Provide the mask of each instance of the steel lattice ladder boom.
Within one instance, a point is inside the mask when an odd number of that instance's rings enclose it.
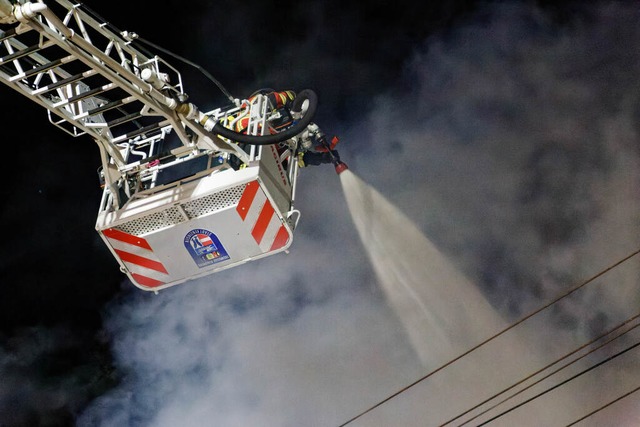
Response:
[[[185,115],[190,113],[183,102],[187,97],[183,91],[180,73],[156,56],[148,56],[131,45],[131,41],[124,38],[128,33],[119,34],[80,5],[64,0],[55,0],[51,5],[43,3],[18,2],[12,5],[8,0],[0,0],[0,23],[14,24],[9,30],[0,30],[0,79],[6,84],[47,109],[52,123],[74,136],[87,134],[97,142],[101,150],[105,180],[116,197],[115,184],[128,170],[128,155],[131,150],[145,150],[152,141],[169,132],[175,133],[183,144],[177,152],[187,153],[192,150],[229,151],[246,161],[246,153],[206,130],[201,124]],[[173,85],[160,80],[158,76],[167,76]]]

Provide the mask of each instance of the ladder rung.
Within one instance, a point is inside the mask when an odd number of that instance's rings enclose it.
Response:
[[[38,51],[39,47],[38,45],[36,45],[17,51],[4,57],[0,58],[0,63],[3,63],[12,61],[20,58],[30,54],[34,52]]]
[[[160,123],[158,122],[138,129],[132,132],[128,133],[123,137],[126,139],[131,139],[139,135],[144,133],[151,132],[160,128]]]
[[[134,112],[136,113],[131,113],[121,117],[113,120],[107,123],[107,127],[111,128],[122,124],[136,119],[142,116],[139,112]]]
[[[31,76],[48,70],[56,67],[62,64],[62,59],[58,59],[49,63],[38,66],[26,71],[20,75],[15,76],[14,79],[19,78],[17,79],[27,78]]]
[[[78,74],[74,75],[58,81],[54,83],[42,87],[36,90],[35,93],[41,93],[51,91],[57,89],[61,87],[79,80],[83,78],[83,72]]]
[[[15,36],[16,34],[16,29],[14,28],[12,28],[7,31],[4,31],[0,30],[0,42],[11,38]]]
[[[99,94],[105,92],[113,86],[113,84],[108,84],[110,85],[95,88],[78,94],[71,97],[66,100],[68,104]]]
[[[114,100],[116,101],[109,102],[101,106],[87,111],[88,116],[93,116],[114,108],[115,108],[123,104],[123,100]]]

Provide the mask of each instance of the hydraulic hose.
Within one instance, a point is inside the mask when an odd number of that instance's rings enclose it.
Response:
[[[291,108],[292,112],[297,113],[301,112],[305,101],[308,101],[308,107],[302,118],[289,128],[281,132],[275,134],[259,136],[257,135],[248,135],[236,132],[221,125],[218,121],[210,131],[220,136],[238,142],[253,145],[270,145],[285,141],[301,133],[311,122],[316,112],[317,106],[317,96],[313,90],[305,89],[296,95]]]

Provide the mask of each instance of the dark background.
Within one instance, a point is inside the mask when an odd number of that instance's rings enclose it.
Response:
[[[136,290],[119,271],[119,267],[93,228],[101,195],[96,170],[100,163],[98,149],[89,138],[72,138],[48,123],[45,111],[4,86],[0,91],[2,102],[1,132],[5,158],[1,193],[0,222],[4,227],[0,250],[0,379],[5,385],[0,393],[0,426],[74,425],[74,417],[90,401],[118,383],[121,375],[112,365],[109,336],[102,331],[102,310],[108,302]],[[320,100],[318,123],[330,123],[336,135],[352,121],[366,114],[374,95],[395,86],[397,91],[411,91],[410,81],[398,86],[406,58],[432,34],[444,32],[465,20],[487,2],[473,1],[390,2],[374,1],[202,1],[165,1],[160,8],[155,3],[121,0],[108,2],[86,1],[87,5],[119,29],[137,32],[142,37],[201,65],[218,79],[236,97],[246,96],[259,87],[300,90],[309,87],[318,93]],[[191,94],[193,102],[205,109],[220,105],[225,100],[215,86],[194,69],[160,54],[182,70],[186,91]],[[590,17],[582,2],[532,1],[560,27],[588,23]],[[356,142],[345,151],[359,149]]]

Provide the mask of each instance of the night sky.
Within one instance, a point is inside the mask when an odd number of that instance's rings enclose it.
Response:
[[[313,89],[320,98],[316,124],[341,138],[340,153],[351,169],[392,201],[464,271],[506,321],[514,321],[638,248],[640,156],[638,134],[640,57],[637,2],[474,1],[390,2],[372,1],[165,1],[160,8],[141,1],[116,2],[84,2],[106,20],[203,66],[236,97],[246,97],[258,88]],[[330,164],[301,170],[298,197],[302,219],[289,255],[281,254],[152,295],[132,286],[94,229],[101,191],[96,170],[100,164],[99,149],[88,137],[72,138],[48,123],[46,111],[2,85],[2,128],[5,162],[0,218],[5,227],[0,252],[0,426],[336,426],[426,373],[384,298],[350,219],[339,182]],[[597,335],[632,314],[622,304],[640,302],[638,261],[609,281],[629,285],[609,300],[604,286],[570,301],[550,315],[551,328],[578,340]],[[196,70],[158,53],[181,70],[190,99],[204,111],[224,104],[224,96]],[[627,409],[629,427],[640,422],[638,399]],[[367,357],[360,370],[352,359]],[[408,418],[396,425],[420,425]],[[379,420],[357,425],[385,425]],[[278,349],[261,345],[263,338]],[[284,405],[282,396],[296,396]]]

